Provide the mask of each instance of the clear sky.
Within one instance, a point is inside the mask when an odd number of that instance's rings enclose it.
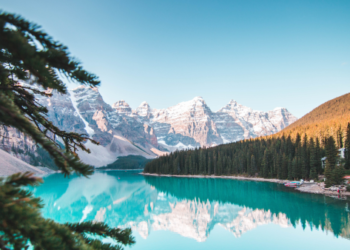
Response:
[[[165,108],[201,95],[212,110],[216,111],[233,99],[244,105],[257,110],[267,111],[277,107],[285,107],[299,118],[325,101],[350,92],[350,0],[304,0],[278,1],[260,0],[218,1],[194,0],[105,0],[101,1],[77,0],[48,1],[44,0],[0,0],[0,9],[18,14],[42,26],[45,31],[68,47],[72,55],[79,59],[87,70],[99,76],[102,84],[100,90],[105,101],[110,104],[122,99],[128,102],[131,107],[135,108],[143,101],[147,101],[152,108]]]

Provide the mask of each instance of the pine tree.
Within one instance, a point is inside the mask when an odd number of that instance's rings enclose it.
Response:
[[[326,165],[324,173],[326,179],[325,182],[325,186],[328,187],[332,186],[334,183],[333,176],[333,172],[331,168]]]
[[[255,156],[253,155],[251,155],[251,162],[250,160],[251,164],[251,175],[254,176],[257,172],[257,167],[255,159]]]
[[[297,171],[298,166],[296,165],[298,165],[297,161],[297,157],[294,157],[292,161],[292,170],[293,174],[292,175],[293,179],[298,179],[298,173],[297,175],[298,169]]]
[[[286,153],[283,153],[282,160],[281,175],[281,177],[279,178],[283,179],[287,179],[288,177],[288,157],[284,154]]]
[[[332,185],[334,185],[336,180],[334,179],[335,175],[334,176],[333,172],[336,166],[337,162],[338,155],[338,151],[336,147],[336,143],[333,137],[331,136],[328,138],[327,138],[325,142],[326,146],[326,157],[327,157],[326,162],[325,173],[326,183],[325,183],[327,188],[328,187]]]
[[[217,167],[217,163],[216,154],[214,151],[213,160],[213,173],[214,175],[218,175]]]
[[[191,167],[190,167],[192,162],[190,158],[189,154],[187,154],[185,164],[184,174],[191,174]]]
[[[209,175],[213,174],[212,173],[211,167],[212,168],[211,158],[209,155],[208,160],[208,170],[207,174]]]
[[[276,177],[282,179],[286,179],[283,176],[283,170],[284,172],[283,166],[284,168],[283,163],[283,162],[285,155],[285,154],[281,149],[277,154],[276,159],[277,159],[276,163],[279,163],[276,166],[277,170],[276,168]]]
[[[93,174],[93,167],[81,162],[75,150],[90,152],[85,146],[84,142],[89,141],[95,144],[99,144],[87,136],[61,130],[48,120],[46,115],[49,110],[37,103],[36,96],[43,96],[50,97],[55,92],[63,94],[67,93],[66,86],[59,77],[58,72],[69,80],[94,87],[100,83],[96,76],[85,71],[69,54],[67,47],[54,40],[37,26],[16,15],[0,12],[0,125],[13,127],[32,138],[38,145],[49,153],[58,168],[67,176],[73,172],[85,176]],[[29,241],[35,249],[121,249],[120,245],[113,246],[101,241],[101,237],[110,237],[123,245],[130,245],[134,243],[130,228],[123,230],[115,228],[109,228],[105,223],[93,223],[89,222],[60,224],[48,219],[43,218],[39,209],[44,206],[39,198],[35,198],[31,192],[24,188],[29,185],[35,186],[41,183],[42,179],[34,177],[31,173],[17,173],[5,179],[0,178],[0,249],[27,249]],[[64,151],[60,146],[57,141],[57,136],[65,145]]]
[[[173,163],[172,174],[176,174],[174,175],[178,174],[179,164],[179,157],[177,156],[174,161]]]
[[[339,125],[339,127],[337,131],[337,144],[338,148],[343,148],[343,133],[341,127],[341,125]]]
[[[306,134],[304,135],[303,144],[301,150],[301,168],[302,178],[304,179],[308,179],[309,173],[310,172],[309,167],[308,158],[307,141],[307,136]]]
[[[344,147],[345,145],[345,150],[344,154],[345,158],[345,166],[344,164],[345,169],[350,169],[350,123],[348,123],[346,133],[345,143]]]
[[[266,148],[265,150],[262,163],[263,167],[263,171],[262,175],[265,179],[266,178],[269,176],[269,160],[268,151]]]
[[[332,178],[333,182],[335,185],[339,185],[343,183],[343,178],[345,174],[344,169],[342,166],[338,165],[339,166],[336,166],[332,173]]]
[[[199,161],[199,174],[205,174],[206,165],[205,164],[206,162],[204,150],[200,150]]]
[[[232,161],[230,157],[227,157],[226,164],[226,170],[225,175],[230,175],[230,174],[231,170],[230,172],[232,165]]]
[[[316,162],[315,161],[316,170],[317,174],[321,174],[323,170],[322,169],[322,164],[321,160],[322,156],[321,152],[320,143],[318,138],[316,138],[315,152],[315,156]]]
[[[317,162],[321,160],[319,159],[317,159],[316,156],[316,150],[313,138],[311,138],[310,141],[309,145],[310,149],[310,179],[316,180],[318,179],[317,170]]]
[[[288,180],[293,180],[294,176],[293,175],[293,162],[289,157],[288,162]]]
[[[294,176],[295,179],[301,179],[302,177],[301,160],[301,148],[300,143],[297,147],[295,155],[296,155],[295,159],[296,159],[295,163]]]
[[[222,175],[222,170],[223,166],[222,159],[220,153],[218,154],[217,167],[217,175]]]
[[[336,147],[335,141],[333,137],[331,135],[326,141],[326,156],[327,158],[326,162],[328,162],[328,166],[333,170],[335,167],[337,163],[338,157],[339,152],[338,151]],[[326,165],[327,167],[327,164]]]
[[[233,159],[232,166],[232,174],[234,175],[238,174],[238,166],[237,159],[236,157],[234,161]]]

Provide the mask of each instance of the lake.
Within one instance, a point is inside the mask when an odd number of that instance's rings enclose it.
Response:
[[[136,243],[131,249],[222,249],[350,249],[350,223],[349,200],[344,200],[312,194],[300,193],[275,183],[205,178],[186,178],[142,176],[136,171],[98,171],[89,178],[73,176],[65,179],[62,174],[53,174],[44,178],[44,184],[32,189],[35,195],[41,197],[46,205],[42,210],[44,217],[60,222],[80,222],[90,220],[103,221],[114,227],[132,227]]]

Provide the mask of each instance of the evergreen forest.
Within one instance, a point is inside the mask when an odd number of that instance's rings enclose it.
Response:
[[[340,130],[336,139],[332,136],[320,138],[309,137],[305,134],[301,135],[297,133],[294,139],[291,135],[286,136],[283,134],[279,137],[274,136],[262,137],[254,139],[245,140],[209,148],[197,148],[193,150],[186,150],[173,152],[166,156],[160,157],[148,163],[145,168],[144,172],[148,173],[182,175],[236,175],[295,180],[303,179],[308,180],[312,179],[317,181],[319,174],[324,174],[326,178],[326,186],[329,186],[341,183],[346,169],[350,168],[349,158],[350,136],[350,123],[348,123],[345,138]],[[339,156],[339,149],[345,147],[345,160]],[[326,156],[327,158],[323,167],[321,159]]]

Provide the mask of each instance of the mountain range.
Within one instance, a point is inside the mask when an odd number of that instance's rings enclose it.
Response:
[[[276,108],[269,112],[256,111],[240,104],[233,100],[216,112],[212,111],[202,97],[196,97],[190,101],[182,102],[174,106],[164,109],[152,109],[147,102],[143,102],[134,110],[123,100],[118,101],[111,105],[107,104],[97,89],[82,85],[70,91],[65,96],[54,92],[52,97],[46,97],[38,96],[38,102],[49,109],[48,119],[63,130],[87,134],[96,141],[100,142],[99,146],[87,142],[92,154],[77,152],[83,161],[97,167],[104,166],[115,161],[119,156],[134,155],[140,155],[150,159],[176,150],[191,149],[198,147],[211,147],[217,145],[276,133],[297,120],[286,108]],[[12,146],[24,148],[29,147],[34,152],[36,147],[24,136],[9,128],[2,128],[2,134],[12,135],[3,140],[1,148],[6,149]],[[26,160],[26,157],[22,156],[22,160]]]

